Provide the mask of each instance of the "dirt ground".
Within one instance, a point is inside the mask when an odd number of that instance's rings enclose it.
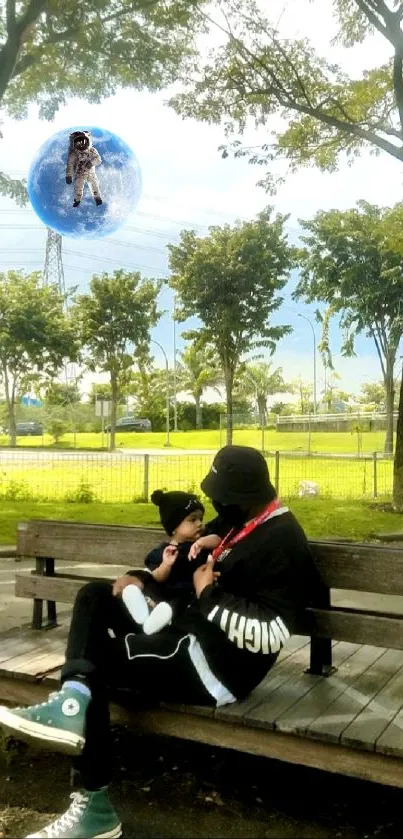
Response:
[[[276,762],[180,741],[146,736],[136,736],[119,729],[116,733],[117,760],[116,778],[111,791],[112,799],[122,818],[125,839],[181,839],[185,837],[208,839],[268,839],[275,836],[284,839],[366,839],[402,839],[402,795],[400,791]],[[9,742],[9,751],[3,751],[0,763],[0,837],[22,837],[47,823],[66,809],[70,787],[70,762],[68,758],[33,752]]]
[[[403,839],[403,791],[396,790],[287,764],[171,739],[135,735],[121,729],[116,731],[116,779],[111,791],[112,799],[122,818],[125,839],[227,839],[273,839],[327,839]],[[70,762],[68,758],[28,750],[25,746],[8,741],[8,749],[0,747],[0,838],[23,837],[46,824],[67,808],[70,788]],[[14,573],[26,564],[0,559],[0,631],[27,622],[31,612],[31,601],[13,598]],[[96,575],[95,567],[83,566],[81,572]],[[337,596],[340,604],[349,601],[350,593]],[[401,599],[396,597],[395,609],[401,609]],[[65,606],[58,614],[70,611]],[[120,573],[117,566],[110,574]]]

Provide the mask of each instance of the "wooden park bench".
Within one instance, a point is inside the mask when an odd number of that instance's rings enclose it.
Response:
[[[130,710],[123,699],[113,704],[113,719],[160,734],[171,735],[396,786],[403,788],[403,602],[391,597],[392,606],[385,608],[384,602],[391,595],[403,596],[403,548],[370,544],[312,541],[311,547],[324,584],[321,607],[313,610],[314,624],[309,638],[306,628],[289,640],[272,671],[246,700],[216,710],[196,707],[161,704],[158,708]],[[47,603],[47,624],[51,631],[24,629],[3,634],[0,645],[0,698],[4,701],[26,703],[42,699],[58,683],[68,625],[57,626],[56,603],[72,603],[84,579],[63,572],[63,564],[91,562],[104,567],[120,564],[128,568],[140,566],[146,552],[160,540],[162,531],[132,527],[116,527],[38,520],[18,525],[17,555],[34,560],[34,572],[16,575],[16,595],[33,599],[33,626],[42,626],[43,603]],[[331,590],[345,590],[349,605],[331,606]],[[359,606],[363,592],[376,596],[376,609]]]

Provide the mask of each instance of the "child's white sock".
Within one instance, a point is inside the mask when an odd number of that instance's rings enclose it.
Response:
[[[145,597],[142,591],[137,585],[133,584],[125,587],[122,593],[122,599],[131,616],[138,625],[143,625],[149,615],[149,608]]]
[[[145,634],[150,635],[156,633],[171,623],[173,615],[173,610],[169,603],[165,602],[160,602],[151,612],[143,624],[143,630]]]

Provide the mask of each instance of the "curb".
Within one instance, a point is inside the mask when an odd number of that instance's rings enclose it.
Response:
[[[0,558],[9,558],[16,557],[17,555],[17,550],[15,545],[0,545]]]

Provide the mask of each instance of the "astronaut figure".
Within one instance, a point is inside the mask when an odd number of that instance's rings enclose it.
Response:
[[[74,200],[73,207],[78,207],[83,197],[84,185],[87,182],[96,204],[99,205],[103,204],[100,192],[98,180],[96,176],[95,169],[102,161],[100,156],[96,149],[92,146],[91,135],[89,131],[74,131],[70,136],[70,142],[66,173],[66,183],[71,184],[74,176]]]

